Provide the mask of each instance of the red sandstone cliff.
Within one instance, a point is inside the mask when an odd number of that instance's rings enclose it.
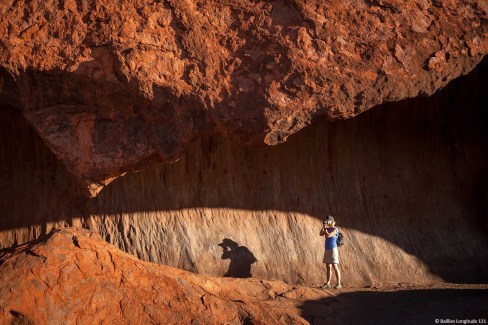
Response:
[[[246,143],[277,144],[321,116],[333,119],[352,117],[378,104],[432,93],[453,79],[471,70],[487,52],[487,6],[485,1],[324,1],[191,1],[175,0],[146,3],[138,1],[1,1],[0,9],[0,109],[20,110],[54,153],[93,195],[114,177],[144,166],[151,160],[174,161],[194,139],[206,135],[224,135]]]
[[[487,203],[488,199],[488,94],[485,86],[488,82],[487,60],[467,76],[453,82],[431,97],[412,99],[378,107],[352,119],[317,123],[290,137],[286,143],[271,147],[246,147],[224,138],[203,139],[191,144],[183,158],[173,164],[155,164],[143,171],[129,174],[116,180],[95,198],[84,198],[76,182],[20,115],[0,112],[0,249],[35,239],[59,225],[75,225],[90,228],[117,247],[142,259],[207,275],[222,276],[228,272],[230,259],[222,259],[223,251],[219,244],[226,237],[247,248],[257,259],[251,270],[253,277],[311,285],[323,282],[324,268],[320,262],[324,240],[317,235],[323,215],[334,214],[348,241],[341,252],[344,284],[358,286],[404,282],[426,284],[444,282],[483,283],[488,281]]]
[[[383,302],[391,312],[385,319],[392,324],[407,318],[430,322],[448,309],[454,319],[486,314],[486,292],[425,294],[422,305],[405,305],[405,299],[419,300],[417,294],[346,296],[269,280],[311,285],[323,282],[324,268],[320,261],[323,243],[317,232],[323,215],[333,213],[347,239],[340,256],[346,286],[418,284],[449,282],[480,283],[488,280],[488,124],[487,104],[488,62],[486,58],[470,76],[455,81],[429,98],[416,98],[365,110],[379,104],[436,92],[450,81],[472,70],[487,52],[487,1],[182,1],[45,1],[1,1],[0,9],[0,248],[7,248],[0,252],[0,323],[88,323],[97,321],[158,323],[244,323],[365,322],[354,317],[366,311],[381,315],[376,305]],[[234,268],[219,244],[225,239],[237,242],[248,257]],[[86,230],[62,229],[45,236],[52,228],[62,225],[76,225],[91,229],[117,247],[146,261],[127,255]],[[245,147],[240,144],[278,144],[319,118],[344,121],[318,122],[276,147]],[[93,196],[110,180],[128,172],[95,198],[87,199],[79,184]],[[262,278],[243,280],[208,277],[225,275]],[[148,261],[175,266],[204,276],[153,264]],[[429,305],[430,300],[448,299],[445,304]],[[150,163],[175,161],[186,151],[182,159],[171,165]]]
[[[292,286],[276,281],[248,280],[208,277],[141,261],[104,242],[97,234],[82,229],[60,228],[39,240],[12,249],[0,251],[0,324],[96,324],[100,323],[117,324],[271,324],[376,323],[380,321],[391,323],[406,322],[429,322],[439,316],[463,319],[470,318],[486,317],[487,286],[438,286],[437,290],[425,291],[415,287],[401,287],[371,290],[322,290],[308,287]]]

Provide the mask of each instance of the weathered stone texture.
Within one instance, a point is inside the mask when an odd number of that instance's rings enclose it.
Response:
[[[0,323],[43,324],[115,323],[120,324],[188,324],[197,322],[203,324],[241,324],[251,319],[255,324],[277,324],[282,323],[307,324],[300,316],[295,305],[287,298],[275,298],[284,293],[292,288],[284,283],[267,282],[256,280],[246,281],[245,285],[238,280],[199,276],[180,270],[141,261],[104,242],[98,235],[85,230],[58,229],[41,242],[28,244],[7,252],[2,252],[0,256]],[[315,296],[320,295],[320,291],[315,289]],[[282,304],[280,300],[287,300],[286,306]]]
[[[398,285],[387,287],[382,286],[371,289],[357,288],[323,290],[316,288],[290,285],[277,281],[219,278],[198,275],[172,268],[142,261],[122,252],[104,241],[96,234],[85,230],[72,228],[60,228],[35,242],[31,242],[13,249],[0,251],[0,324],[89,324],[98,323],[121,324],[297,324],[405,322],[421,323],[435,318],[440,313],[451,319],[462,319],[468,315],[476,319],[484,317],[488,310],[485,302],[488,296],[487,285],[440,285],[427,287]]]
[[[323,282],[325,271],[320,261],[323,251],[323,239],[318,236],[321,219],[325,214],[333,214],[346,237],[346,245],[340,250],[345,285],[372,285],[380,283],[486,282],[488,278],[487,206],[488,190],[488,120],[487,68],[484,64],[462,80],[457,80],[430,98],[417,98],[376,108],[353,119],[317,123],[289,138],[286,143],[271,147],[245,147],[223,138],[204,139],[193,143],[181,159],[170,165],[155,164],[143,171],[119,178],[92,200],[84,197],[73,179],[20,117],[3,116],[0,136],[0,248],[35,239],[57,225],[76,225],[90,228],[118,247],[144,260],[168,265],[203,274],[221,276],[228,273],[231,261],[223,258],[222,239],[228,238],[247,248],[257,260],[251,267],[253,277],[283,280],[290,283],[316,284]]]
[[[126,0],[113,2],[101,0],[73,1],[1,1],[0,6],[0,108],[10,107],[21,111],[55,154],[93,195],[111,180],[127,171],[140,169],[152,160],[174,161],[194,139],[207,135],[222,135],[246,143],[277,144],[321,116],[331,119],[352,117],[378,104],[432,93],[454,78],[471,70],[487,52],[487,6],[484,0],[420,1],[232,1],[189,1],[177,0],[146,2]]]

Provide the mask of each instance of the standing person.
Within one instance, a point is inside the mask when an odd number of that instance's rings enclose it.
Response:
[[[335,289],[342,288],[341,283],[341,273],[339,267],[339,254],[337,245],[337,241],[339,230],[335,226],[335,222],[332,216],[328,215],[326,219],[323,222],[323,226],[320,232],[320,236],[325,236],[325,251],[323,261],[326,265],[327,269],[327,282],[321,287],[326,288],[331,288],[332,268],[333,267],[337,279],[337,283]]]

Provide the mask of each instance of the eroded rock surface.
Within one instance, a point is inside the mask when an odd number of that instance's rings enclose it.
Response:
[[[149,160],[174,161],[195,138],[207,135],[224,135],[246,143],[277,144],[321,115],[331,119],[352,117],[378,104],[419,95],[431,94],[452,79],[471,70],[487,52],[487,6],[485,1],[315,1],[194,1],[172,0],[147,3],[138,1],[3,1],[0,5],[0,108],[20,110],[56,155],[93,195],[112,179],[127,171],[142,168]]]
[[[222,241],[227,238],[248,249],[257,261],[251,265],[251,276],[308,285],[322,283],[326,272],[321,261],[324,243],[318,233],[323,215],[334,214],[347,240],[340,253],[345,286],[360,286],[404,282],[422,284],[445,282],[488,283],[488,127],[487,59],[467,76],[453,82],[431,97],[411,99],[378,107],[352,119],[317,123],[290,137],[286,143],[274,147],[243,146],[222,137],[195,141],[180,160],[173,164],[155,164],[138,173],[131,173],[116,180],[95,198],[88,199],[82,195],[76,183],[21,116],[0,112],[0,249],[34,240],[60,225],[76,225],[90,228],[117,247],[142,259],[206,275],[221,276],[229,272],[231,259],[223,259]]]
[[[284,283],[265,282],[257,280],[243,282],[231,279],[222,279],[199,276],[176,269],[140,261],[105,242],[96,234],[80,229],[58,229],[41,242],[27,244],[0,255],[0,323],[6,324],[18,318],[38,324],[112,323],[179,324],[188,324],[198,321],[203,324],[240,324],[252,319],[256,323],[283,323],[306,324],[299,316],[296,308],[288,310],[294,303],[288,299],[278,297],[292,288]],[[280,300],[288,300],[286,305],[281,305]]]
[[[398,286],[386,288],[365,289],[323,290],[316,288],[288,285],[282,282],[251,279],[236,279],[208,277],[138,260],[105,242],[96,234],[87,230],[72,228],[58,228],[42,239],[12,249],[0,251],[0,324],[90,324],[94,323],[127,324],[271,324],[375,323],[382,321],[390,323],[403,322],[407,319],[416,323],[429,322],[443,312],[443,317],[461,318],[484,318],[488,310],[485,302],[488,295],[487,285],[460,286],[456,285],[444,285],[433,287]]]

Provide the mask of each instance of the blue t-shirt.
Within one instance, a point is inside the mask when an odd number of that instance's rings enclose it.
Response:
[[[339,232],[340,231],[336,228],[334,227],[332,228],[326,228],[326,231],[329,233],[333,232],[334,228],[336,230],[336,234],[332,237],[328,238],[326,238],[325,243],[325,249],[327,250],[337,247],[337,240]]]

